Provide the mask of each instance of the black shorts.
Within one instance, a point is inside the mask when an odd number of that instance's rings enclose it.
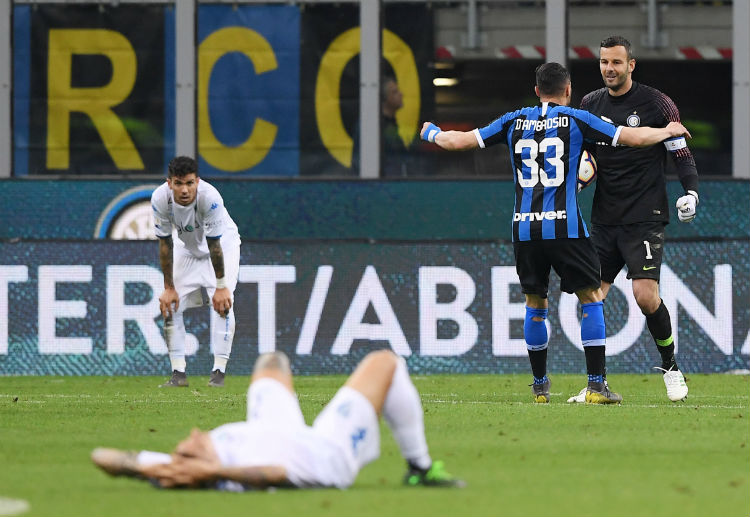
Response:
[[[580,238],[513,242],[516,264],[516,268],[520,281],[523,293],[537,295],[543,298],[547,297],[551,267],[561,278],[561,290],[571,294],[586,288],[598,288],[601,284],[599,260],[590,238]]]
[[[628,268],[627,278],[644,278],[659,281],[665,235],[665,224],[661,222],[644,222],[624,225],[592,225],[591,232],[591,237],[598,254],[601,265],[602,280],[611,284],[624,265]]]

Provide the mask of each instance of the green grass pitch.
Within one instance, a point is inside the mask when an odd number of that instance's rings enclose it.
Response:
[[[273,516],[277,515],[368,516],[534,516],[747,516],[750,512],[749,377],[725,375],[689,375],[690,397],[683,403],[668,402],[660,375],[610,375],[611,386],[625,397],[623,405],[606,407],[565,404],[565,400],[583,386],[584,376],[552,375],[552,402],[546,406],[531,403],[529,375],[439,375],[414,378],[424,403],[427,436],[433,458],[444,460],[449,471],[464,478],[469,486],[462,490],[411,488],[400,485],[405,466],[387,429],[383,425],[381,458],[363,470],[351,490],[285,490],[236,494],[200,491],[162,491],[135,480],[108,477],[90,464],[89,453],[96,446],[168,450],[194,426],[206,429],[244,418],[247,377],[227,377],[226,389],[209,389],[206,377],[192,376],[190,389],[156,389],[161,377],[0,377],[0,498],[24,499],[31,506],[26,515],[63,516]],[[308,423],[332,395],[343,376],[297,377],[296,382],[302,408]]]

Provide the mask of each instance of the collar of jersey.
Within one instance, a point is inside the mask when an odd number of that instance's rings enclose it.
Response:
[[[625,94],[618,96],[612,96],[607,90],[607,94],[610,100],[611,101],[616,103],[623,102],[631,96],[632,96],[637,88],[638,83],[635,81],[633,81],[630,89]]]

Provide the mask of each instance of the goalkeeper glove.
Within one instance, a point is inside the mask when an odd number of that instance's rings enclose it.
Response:
[[[432,123],[429,123],[422,133],[421,138],[426,141],[434,143],[436,135],[442,131],[441,128]]]
[[[686,194],[678,199],[676,203],[676,207],[678,210],[678,217],[680,222],[691,222],[696,216],[696,207],[699,201],[697,192],[689,190]]]

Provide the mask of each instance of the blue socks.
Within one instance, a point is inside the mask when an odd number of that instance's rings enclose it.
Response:
[[[583,347],[592,346],[605,346],[606,342],[606,329],[603,311],[603,301],[584,304],[582,304],[581,337]]]
[[[606,328],[603,311],[603,302],[582,304],[581,337],[585,352],[589,382],[595,382],[600,383],[604,381],[605,350],[606,340]],[[531,363],[535,386],[549,381],[546,375],[546,355],[549,339],[545,322],[548,315],[548,309],[535,309],[527,306],[524,324],[524,335]],[[534,317],[542,320],[535,322]]]
[[[534,309],[527,306],[524,325],[524,337],[529,351],[537,351],[546,349],[548,344],[548,336],[545,322],[548,314],[548,309]],[[539,317],[542,321],[534,321],[533,317]]]
[[[595,303],[582,304],[581,338],[586,358],[587,370],[589,382],[593,382],[600,383],[604,381],[605,361],[606,329],[603,312],[603,302],[593,302]]]
[[[534,384],[542,384],[547,381],[546,370],[548,338],[547,330],[545,322],[548,313],[548,309],[534,309],[527,306],[524,327],[524,335],[526,343],[532,371],[534,378]],[[534,321],[533,317],[538,317],[542,321]]]

